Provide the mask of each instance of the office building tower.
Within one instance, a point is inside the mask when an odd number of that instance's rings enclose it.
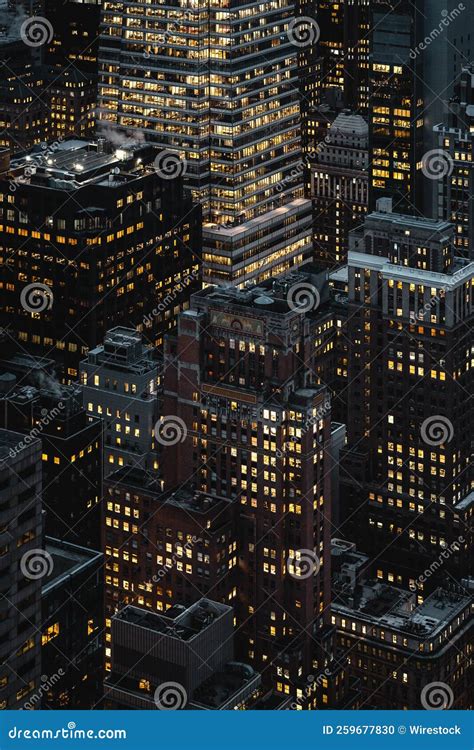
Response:
[[[422,604],[418,603],[414,592],[380,580],[379,574],[370,575],[370,561],[367,556],[358,552],[355,544],[339,539],[332,539],[333,582],[332,623],[337,629],[338,655],[348,655],[350,675],[356,680],[360,695],[359,708],[365,710],[389,710],[394,707],[407,710],[425,709],[430,706],[430,692],[435,684],[443,692],[437,697],[444,708],[470,709],[469,682],[471,667],[470,644],[472,596],[468,590],[452,581],[445,588],[437,587]]]
[[[433,128],[437,140],[438,152],[428,174],[434,185],[434,195],[433,216],[452,222],[455,228],[454,241],[457,255],[474,260],[474,202],[472,198],[474,191],[474,64],[464,67],[454,97],[450,103],[450,114],[447,124],[438,124]]]
[[[262,677],[250,665],[233,661],[234,643],[232,608],[206,598],[202,598],[190,607],[176,605],[168,610],[166,615],[153,613],[130,605],[112,618],[112,638],[113,668],[105,683],[105,705],[110,708],[157,710],[171,707],[177,710],[243,710],[258,693]],[[137,654],[147,655],[138,659]]]
[[[18,356],[0,364],[4,372],[1,384],[0,405],[0,425],[24,433],[24,439],[27,445],[34,439],[40,439],[42,444],[43,508],[45,533],[69,542],[97,549],[100,545],[100,502],[102,498],[102,425],[97,417],[89,419],[82,405],[82,393],[80,387],[60,385],[46,370],[41,369],[41,363],[38,371],[28,379],[12,371],[18,363]],[[28,362],[34,363],[34,358],[27,358]]]
[[[36,439],[25,445],[23,434],[1,429],[0,434],[0,690],[0,709],[21,709],[32,698],[39,684],[41,672],[41,574],[48,569],[49,561],[42,550],[41,475],[41,442]]]
[[[182,431],[182,441],[164,449],[173,458],[163,465],[165,486],[174,487],[193,476],[199,490],[229,497],[238,509],[238,572],[242,577],[234,604],[238,626],[238,649],[268,679],[268,670],[277,668],[277,692],[295,694],[297,681],[322,664],[322,656],[304,634],[305,628],[324,629],[326,602],[329,595],[328,566],[330,502],[330,398],[323,381],[332,350],[333,320],[324,296],[324,277],[301,272],[250,290],[208,290],[193,296],[191,309],[180,317],[176,342],[170,339],[165,357],[164,419],[176,420]],[[302,287],[311,294],[305,312],[295,309],[294,296]],[[303,577],[304,557],[309,558],[318,574]],[[324,303],[315,311],[317,295]]]
[[[153,473],[158,470],[154,430],[158,417],[158,389],[161,377],[161,368],[156,356],[156,351],[144,345],[142,336],[133,329],[117,327],[107,331],[103,344],[89,351],[88,358],[79,364],[84,406],[91,419],[101,419],[103,423],[104,459],[104,477],[122,465],[140,467]]]
[[[73,134],[78,137],[91,137],[95,124],[95,111],[97,103],[98,41],[101,1],[81,2],[77,0],[44,0],[44,16],[51,22],[55,32],[43,47],[44,62],[48,69],[49,77],[48,91],[50,105],[49,140],[56,140]]]
[[[397,212],[415,214],[421,198],[421,178],[420,165],[423,154],[424,120],[424,89],[422,79],[423,56],[411,57],[410,52],[417,47],[423,28],[423,20],[419,7],[404,1],[393,7],[388,3],[378,0],[372,9],[371,22],[369,87],[369,136],[371,148],[369,187],[369,203],[372,211],[380,197],[390,197]]]
[[[13,321],[20,344],[34,354],[54,357],[61,366],[64,381],[76,380],[79,375],[79,363],[89,350],[101,342],[112,321],[118,325],[133,326],[145,331],[148,342],[159,345],[165,332],[174,326],[177,311],[185,307],[193,287],[199,289],[200,243],[200,210],[183,197],[179,180],[170,181],[158,176],[154,163],[158,153],[153,147],[130,143],[118,149],[106,142],[71,139],[13,158],[0,179],[1,214],[4,230],[0,252],[2,263],[0,278],[2,285],[1,324],[6,327]]]
[[[364,226],[351,232],[349,258],[349,309],[347,334],[350,341],[348,373],[349,387],[348,450],[345,481],[346,490],[341,493],[347,504],[344,513],[343,533],[358,540],[362,551],[376,557],[381,580],[418,590],[420,599],[434,587],[433,579],[418,587],[416,581],[423,570],[456,541],[460,542],[445,564],[445,569],[458,578],[469,557],[468,538],[461,527],[472,507],[472,474],[469,426],[472,421],[468,397],[472,390],[472,329],[474,297],[474,264],[453,256],[453,227],[449,223],[380,211],[369,215]]]
[[[20,36],[20,23],[13,23],[11,15],[7,14],[6,20],[8,28],[6,35],[0,34],[0,70],[2,71],[0,79],[0,152],[5,148],[12,152],[19,152],[47,140],[49,118],[47,84],[48,78],[46,69],[39,64],[35,49],[24,43]]]
[[[233,606],[236,592],[237,540],[235,522],[235,508],[228,499],[196,490],[192,485],[184,485],[172,491],[163,491],[161,482],[142,469],[123,467],[109,476],[105,483],[105,500],[103,534],[103,547],[105,562],[106,670],[111,669],[110,632],[112,615],[126,605],[131,604],[156,612],[164,612],[177,603],[189,606],[205,595]]]
[[[199,8],[190,2],[180,6],[155,3],[136,8],[132,29],[127,3],[104,4],[99,58],[99,116],[103,127],[145,134],[146,138],[171,152],[163,160],[163,167],[175,174],[183,172],[194,199],[202,205],[205,219],[203,243],[204,283],[242,285],[249,280],[259,281],[311,259],[310,204],[303,199],[303,187],[299,167],[301,159],[299,94],[297,76],[297,45],[293,43],[290,23],[294,15],[293,3],[285,1],[281,6],[269,7],[254,3],[249,11],[238,6]]]
[[[102,695],[103,665],[103,639],[102,635],[103,621],[103,555],[99,552],[46,536],[45,549],[52,561],[52,573],[42,580],[41,603],[41,683],[39,689],[42,709],[93,709]]]
[[[310,174],[313,211],[313,235],[316,261],[330,268],[347,263],[348,241],[348,232],[363,223],[368,205],[368,125],[361,116],[345,111],[337,116],[330,127],[311,164]]]

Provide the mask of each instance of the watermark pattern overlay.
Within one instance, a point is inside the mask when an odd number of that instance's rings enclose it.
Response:
[[[433,415],[423,421],[420,432],[422,439],[427,445],[434,446],[439,446],[450,442],[454,436],[454,428],[452,423],[448,418],[441,415]]]
[[[154,432],[157,442],[164,446],[171,446],[184,441],[187,435],[187,427],[185,423],[179,416],[170,415],[159,419],[154,428]]]
[[[421,705],[427,710],[443,710],[450,709],[454,701],[454,696],[452,688],[447,684],[443,682],[433,682],[424,686],[421,693]]]
[[[33,47],[39,47],[49,43],[53,38],[53,27],[49,20],[40,16],[34,16],[25,20],[21,26],[20,33],[22,41],[27,45]]]
[[[171,711],[184,709],[187,703],[188,699],[187,693],[184,687],[180,683],[171,681],[160,684],[156,689],[154,695],[154,699],[157,709],[164,711]]]
[[[53,291],[45,284],[35,282],[26,286],[22,291],[20,297],[20,303],[24,310],[30,313],[39,313],[52,308],[53,302]]]
[[[54,566],[53,558],[46,550],[37,548],[27,551],[22,557],[20,563],[20,569],[24,577],[30,580],[37,580],[49,575],[52,573]]]

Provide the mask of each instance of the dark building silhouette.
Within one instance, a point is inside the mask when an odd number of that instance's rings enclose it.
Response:
[[[41,443],[36,439],[25,445],[23,435],[16,432],[0,429],[0,709],[21,709],[32,699],[40,683],[41,663],[40,627],[41,623],[41,572],[50,565],[42,552],[41,474]]]
[[[103,608],[102,604],[103,564],[102,553],[46,536],[45,547],[52,560],[52,573],[42,580],[41,605],[41,637],[42,709],[92,709],[102,696],[103,664]]]
[[[102,140],[91,142],[71,139],[14,159],[1,176],[0,189],[9,199],[0,210],[4,226],[1,279],[3,286],[0,320],[5,327],[14,319],[19,341],[29,352],[54,357],[62,366],[64,380],[77,380],[79,363],[88,350],[101,342],[111,322],[146,330],[148,340],[155,345],[160,344],[164,332],[174,326],[176,313],[184,306],[192,290],[198,288],[200,245],[199,207],[194,207],[183,197],[180,180],[161,179],[153,165],[157,150],[145,145],[130,144],[118,149]],[[11,272],[19,276],[19,282],[11,283]],[[158,324],[163,303],[167,313]],[[13,180],[17,189],[12,193],[8,192]]]

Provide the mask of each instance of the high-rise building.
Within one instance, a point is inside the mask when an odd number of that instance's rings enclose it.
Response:
[[[258,695],[262,677],[248,664],[233,661],[234,648],[233,615],[232,608],[206,598],[202,598],[190,607],[176,605],[163,614],[158,614],[129,605],[112,618],[112,638],[113,668],[105,683],[104,705],[108,708],[153,710],[171,708],[175,710],[230,710],[243,709]]]
[[[89,350],[101,342],[112,321],[117,325],[134,326],[145,332],[149,342],[159,346],[165,332],[174,326],[176,313],[185,307],[192,290],[199,288],[200,246],[200,210],[183,197],[180,180],[169,181],[158,175],[153,165],[158,152],[153,147],[130,143],[114,150],[108,142],[69,139],[43,150],[34,150],[11,160],[0,177],[0,212],[3,229],[0,248],[2,293],[0,320],[5,327],[12,323],[19,341],[30,353],[54,357],[62,367],[64,380],[78,379],[79,363]]]
[[[104,477],[120,466],[137,466],[156,473],[158,466],[155,444],[154,428],[158,418],[158,388],[161,377],[161,369],[154,350],[144,345],[142,336],[133,329],[117,327],[107,332],[103,344],[90,351],[87,358],[80,365],[80,375],[84,405],[91,419],[102,419],[104,427]]]
[[[0,365],[5,371],[2,380],[2,392],[0,396],[0,426],[23,432],[25,444],[29,444],[34,439],[41,439],[42,444],[43,508],[45,533],[67,541],[96,549],[100,548],[100,502],[102,498],[102,428],[100,420],[95,417],[89,419],[82,405],[82,393],[80,387],[61,385],[41,367],[41,360],[39,372],[29,378],[15,376],[11,371],[16,363],[16,357]],[[33,365],[35,358],[27,358]]]
[[[0,79],[0,150],[7,147],[10,152],[22,152],[47,139],[49,115],[47,85],[48,78],[47,71],[43,66],[39,65],[35,50],[20,38],[20,25],[11,24],[8,36],[0,36],[0,68],[2,72]],[[12,23],[7,17],[7,24]]]
[[[371,152],[370,165],[369,202],[372,211],[380,197],[391,197],[395,208],[398,212],[415,214],[417,205],[421,198],[421,180],[420,165],[423,153],[424,119],[424,88],[422,78],[423,56],[413,58],[409,55],[417,46],[423,27],[423,18],[419,6],[404,0],[393,7],[391,3],[380,0],[375,0],[371,17],[369,88],[369,123]]]
[[[44,14],[53,26],[54,33],[43,47],[44,61],[48,68],[49,77],[48,92],[50,108],[49,135],[51,141],[73,134],[78,137],[91,137],[95,124],[95,111],[97,103],[98,38],[101,1],[83,2],[76,0],[44,0]]]
[[[433,216],[450,221],[455,225],[454,243],[458,255],[474,260],[474,202],[472,198],[474,191],[474,63],[463,68],[460,80],[455,89],[455,95],[450,104],[450,116],[447,124],[439,124],[435,126],[434,131],[439,149],[429,175],[434,182],[434,197]]]
[[[103,640],[102,636],[103,622],[103,555],[99,552],[46,536],[45,549],[52,562],[51,574],[42,579],[41,614],[42,645],[41,652],[41,705],[43,709],[93,708],[102,695],[103,665]]]
[[[204,281],[208,284],[243,284],[248,280],[261,280],[311,259],[310,202],[303,199],[303,185],[301,177],[300,116],[297,74],[297,50],[289,25],[295,13],[291,0],[274,7],[253,3],[251,9],[238,5],[198,7],[191,0],[179,6],[155,2],[136,7],[132,20],[126,2],[105,2],[102,19],[99,64],[99,117],[104,127],[143,133],[149,140],[169,150],[162,164],[171,173],[184,173],[194,199],[202,205],[204,218]]]
[[[165,448],[164,480],[167,487],[178,486],[192,475],[199,490],[229,497],[238,509],[238,573],[240,577],[234,607],[237,619],[239,652],[268,679],[276,667],[277,692],[295,695],[297,686],[310,671],[328,665],[330,660],[306,633],[323,631],[329,594],[328,541],[330,510],[330,399],[324,383],[333,345],[333,325],[331,312],[324,300],[324,277],[300,272],[250,290],[208,290],[193,296],[191,308],[180,317],[176,341],[170,339],[165,354],[165,379],[163,413],[163,428],[169,420],[181,427],[181,441]],[[308,293],[304,307],[298,292]],[[309,565],[309,576],[302,572]],[[316,311],[318,298],[323,302]]]
[[[344,111],[335,118],[311,165],[310,175],[313,210],[314,254],[317,261],[329,268],[347,263],[348,241],[348,232],[363,222],[368,208],[368,125],[361,116]]]
[[[469,557],[468,538],[462,528],[474,499],[469,426],[472,421],[468,397],[472,390],[472,324],[474,312],[474,264],[453,256],[453,227],[449,223],[380,211],[368,216],[364,226],[351,232],[349,258],[349,309],[347,335],[350,340],[348,374],[349,387],[348,452],[344,464],[346,469],[344,498],[343,533],[350,538],[356,538],[361,550],[377,560],[380,580],[419,590],[420,600],[434,585],[433,578],[417,588],[416,579],[428,565],[454,543],[458,543],[444,565],[456,576],[461,575]]]
[[[333,588],[332,623],[337,629],[337,655],[348,656],[350,675],[356,680],[360,696],[359,709],[386,710],[394,707],[413,710],[426,708],[423,696],[433,683],[442,687],[447,708],[470,709],[469,680],[471,668],[470,643],[472,596],[468,590],[452,581],[444,588],[438,587],[420,605],[414,592],[382,581],[376,576],[370,577],[370,558],[358,552],[354,543],[338,539],[332,539]]]
[[[41,571],[48,568],[49,561],[42,551],[41,473],[41,442],[36,439],[25,445],[24,435],[1,429],[0,434],[0,697],[0,709],[21,709],[31,699],[40,681],[41,669]]]
[[[193,486],[185,485],[172,491],[163,492],[161,483],[150,473],[138,468],[124,467],[109,476],[105,483],[103,549],[105,557],[106,670],[111,669],[110,632],[112,615],[129,603],[152,611],[165,612],[175,604],[189,606],[205,595],[233,606],[236,595],[237,542],[235,520],[235,508],[228,499],[196,490]]]

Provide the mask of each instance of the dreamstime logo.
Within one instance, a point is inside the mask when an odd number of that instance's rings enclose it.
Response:
[[[147,315],[143,319],[143,323],[146,327],[150,327],[153,323],[153,319],[168,309],[182,291],[184,291],[192,282],[197,280],[199,276],[199,269],[196,269],[184,277],[182,281],[177,283],[167,295],[161,299],[160,303]]]
[[[454,695],[450,686],[443,682],[434,682],[429,684],[425,685],[421,693],[421,705],[427,710],[443,710],[451,708],[454,701]]]
[[[315,19],[308,16],[301,16],[291,20],[288,26],[287,35],[290,42],[295,46],[302,47],[317,43],[320,37],[320,28]]]
[[[422,158],[422,171],[425,177],[431,180],[438,180],[451,175],[454,168],[454,162],[449,153],[441,149],[435,149],[425,153]]]
[[[30,313],[39,313],[51,309],[53,302],[53,293],[48,285],[40,283],[33,283],[26,286],[22,291],[20,297],[20,303],[24,310]]]
[[[420,432],[422,439],[427,445],[434,446],[439,446],[443,444],[448,443],[453,439],[454,433],[454,428],[452,423],[448,418],[441,415],[436,415],[429,417],[423,421]]]
[[[26,19],[21,26],[20,35],[23,42],[27,45],[33,47],[38,47],[48,43],[53,39],[53,28],[51,24],[46,18],[39,16],[33,16],[33,17]]]
[[[187,169],[187,161],[184,159],[180,159],[178,154],[167,150],[163,150],[156,157],[153,165],[158,175],[165,180],[174,179],[184,175]]]
[[[179,710],[183,709],[187,702],[187,693],[185,689],[180,683],[174,682],[166,682],[159,685],[156,689],[154,695],[154,700],[158,709],[167,711],[172,710]]]
[[[65,674],[64,670],[61,667],[58,672],[49,677],[46,675],[41,675],[41,683],[38,689],[21,708],[24,710],[33,710],[38,702],[41,701],[42,697],[49,692],[49,691]]]
[[[23,440],[18,443],[15,447],[10,449],[9,456],[13,458],[32,442],[36,439],[40,437],[44,427],[48,426],[51,421],[56,418],[65,407],[64,402],[58,402],[58,405],[54,407],[50,410],[46,409],[41,409],[41,417],[34,428],[25,436]]]
[[[443,565],[444,561],[448,560],[451,556],[460,550],[460,545],[466,542],[465,538],[461,535],[445,549],[440,554],[437,560],[433,561],[429,567],[418,577],[417,581],[419,584],[423,584]]]
[[[20,563],[20,569],[24,577],[33,580],[38,580],[46,576],[50,575],[53,570],[54,565],[52,557],[46,550],[38,549],[31,549],[22,556]]]
[[[314,691],[316,686],[319,686],[324,683],[324,680],[328,678],[331,673],[329,669],[325,668],[323,672],[316,677],[312,674],[307,675],[307,686],[303,690],[303,695],[297,698],[297,700],[290,704],[286,710],[298,710],[298,708],[304,704],[304,697],[309,698]]]
[[[306,549],[301,549],[295,551],[291,550],[286,562],[287,570],[290,576],[298,580],[306,579],[314,575],[316,575],[320,568],[319,558],[314,550]]]
[[[185,422],[180,418],[174,415],[170,415],[159,419],[154,428],[154,432],[157,442],[164,446],[172,446],[185,440],[187,435],[187,428]]]
[[[291,310],[303,314],[317,309],[320,303],[320,295],[318,289],[310,283],[306,282],[293,284],[287,293],[287,302]]]
[[[426,50],[437,38],[443,34],[445,28],[449,27],[452,21],[453,21],[460,16],[462,11],[466,10],[466,6],[462,3],[459,3],[459,5],[451,11],[444,9],[441,12],[442,19],[437,27],[436,26],[426,38],[415,48],[410,51],[410,57],[413,61],[422,52]]]

